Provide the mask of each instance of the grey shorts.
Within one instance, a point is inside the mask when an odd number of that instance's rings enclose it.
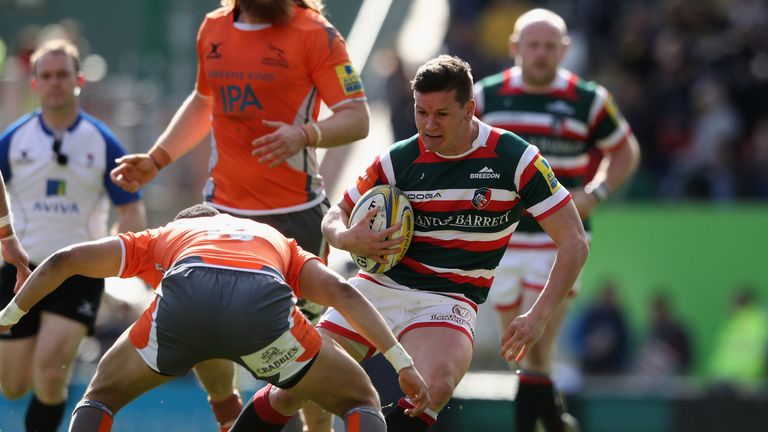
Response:
[[[285,236],[290,238],[294,238],[301,248],[320,257],[323,261],[327,262],[329,251],[328,244],[321,231],[321,223],[330,206],[327,199],[316,206],[306,210],[283,214],[256,216],[247,216],[246,218],[272,226]],[[326,308],[322,305],[299,298],[298,303],[299,308],[312,323],[316,324]],[[233,216],[244,217],[234,213]]]
[[[176,265],[166,273],[155,300],[130,330],[130,340],[141,356],[152,369],[162,374],[177,376],[184,375],[196,364],[205,360],[217,358],[232,360],[249,370],[255,378],[283,387],[288,387],[296,383],[306,371],[319,350],[320,336],[294,306],[292,290],[275,270],[269,269],[254,271],[210,267],[200,263],[186,261]]]

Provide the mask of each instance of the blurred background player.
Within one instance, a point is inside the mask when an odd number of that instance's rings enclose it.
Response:
[[[561,66],[570,44],[565,22],[559,15],[544,9],[534,9],[519,16],[510,39],[510,52],[515,60],[515,66],[478,82],[474,90],[480,118],[491,125],[513,131],[538,148],[549,162],[557,177],[569,190],[586,229],[589,230],[589,217],[593,210],[632,175],[639,162],[639,149],[636,139],[605,88],[592,82],[586,82]],[[502,331],[522,311],[528,310],[540,296],[555,258],[555,244],[532,216],[524,215],[499,266],[490,298],[497,311]],[[565,427],[555,400],[550,374],[552,349],[569,302],[564,302],[554,313],[541,339],[535,344],[519,367],[520,384],[516,400],[517,431],[532,431],[536,421],[540,416],[547,431],[560,431]],[[590,155],[603,155],[594,178],[589,179]],[[580,285],[576,281],[571,292],[572,297],[578,290]],[[574,419],[564,416],[571,424]]]
[[[113,175],[115,182],[127,190],[135,190],[155,177],[160,169],[186,154],[211,131],[213,148],[209,168],[210,177],[203,191],[204,201],[221,211],[269,224],[288,237],[295,238],[303,248],[325,259],[329,251],[320,231],[320,223],[329,206],[322,178],[318,174],[316,148],[340,146],[365,137],[368,133],[369,111],[361,82],[350,62],[344,41],[339,32],[322,15],[323,3],[315,0],[224,0],[223,7],[207,14],[197,37],[198,71],[196,87],[179,109],[170,124],[147,154],[131,155],[121,160]],[[312,432],[330,431],[331,417],[310,409]],[[323,308],[300,301],[300,308],[311,321],[318,318]],[[208,388],[215,406],[217,398],[231,398],[231,385],[227,388]],[[317,123],[321,99],[334,113]],[[210,373],[219,375],[221,365],[211,368]],[[234,372],[231,368],[230,377],[216,379],[231,381]],[[314,413],[319,417],[314,427]],[[209,371],[197,369],[198,374]]]
[[[57,249],[75,243],[106,236],[110,202],[116,207],[118,219],[113,231],[142,230],[146,224],[144,205],[138,192],[125,192],[112,183],[108,174],[115,166],[115,160],[126,153],[116,137],[103,123],[80,110],[78,95],[84,82],[77,48],[67,40],[46,41],[31,56],[31,87],[40,97],[40,110],[24,115],[0,136],[0,168],[7,183],[12,207],[16,209],[14,224],[21,243],[29,254],[32,268]],[[104,287],[104,279],[75,276],[63,282],[61,289],[31,310],[11,331],[0,335],[0,385],[5,396],[14,399],[34,390],[25,418],[26,430],[39,432],[56,431],[63,416],[73,364],[80,343],[86,335],[92,334]],[[17,278],[15,268],[7,263],[0,271],[0,304],[7,305],[13,296]]]
[[[422,413],[429,401],[428,391],[412,360],[378,314],[363,296],[314,256],[267,225],[222,214],[206,205],[197,205],[181,212],[174,221],[163,227],[99,239],[61,249],[44,261],[0,315],[0,330],[8,329],[27,311],[72,275],[140,277],[158,290],[157,296],[136,323],[129,328],[103,357],[83,399],[74,410],[70,431],[111,431],[114,413],[143,393],[188,372],[196,363],[209,358],[225,358],[240,364],[258,378],[269,382],[231,429],[236,430],[280,430],[275,425],[262,421],[259,412],[275,416],[268,398],[273,385],[310,399],[346,419],[349,432],[385,432],[386,428],[377,395],[364,371],[332,341],[324,341],[295,305],[295,295],[301,293],[318,302],[334,306],[379,349],[387,353],[398,373],[403,389],[415,402],[413,416]],[[345,383],[329,387],[328,382]]]
[[[541,334],[552,312],[564,299],[587,257],[586,238],[575,207],[567,190],[559,184],[537,149],[513,134],[490,127],[475,117],[470,66],[459,58],[444,55],[428,61],[419,68],[412,82],[418,135],[394,145],[375,159],[323,221],[323,230],[330,243],[336,247],[383,262],[383,257],[399,251],[401,239],[385,240],[399,225],[379,233],[369,231],[368,221],[376,209],[357,224],[347,227],[350,212],[363,194],[376,184],[391,184],[401,189],[413,205],[415,230],[411,244],[400,264],[381,274],[362,272],[350,280],[383,315],[422,373],[430,391],[430,409],[416,419],[406,415],[412,403],[402,397],[386,417],[389,431],[425,431],[435,423],[438,413],[446,404],[469,367],[472,357],[478,304],[484,302],[493,279],[493,274],[524,207],[536,216],[557,244],[557,263],[539,301],[510,325],[503,338],[502,351],[505,358],[520,359]],[[376,349],[332,308],[321,320],[318,327],[342,346],[358,361],[376,354]],[[278,401],[286,407],[295,402],[283,391]]]

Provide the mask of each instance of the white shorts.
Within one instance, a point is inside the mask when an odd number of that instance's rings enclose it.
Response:
[[[558,250],[553,248],[537,249],[508,248],[505,253],[497,268],[487,301],[497,310],[502,311],[519,307],[522,302],[522,294],[524,289],[540,293],[543,289],[547,281]],[[569,297],[573,296],[580,290],[580,276],[569,293]]]
[[[474,334],[477,318],[477,306],[470,301],[460,297],[415,290],[400,290],[389,288],[359,277],[353,277],[348,281],[365,296],[380,313],[399,341],[408,331],[421,327],[445,327],[464,333],[474,344]],[[364,357],[368,358],[376,354],[376,348],[352,328],[336,309],[330,308],[320,320],[317,327],[332,332],[369,347]]]

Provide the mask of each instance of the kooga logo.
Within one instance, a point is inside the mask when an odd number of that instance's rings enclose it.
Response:
[[[491,168],[485,167],[478,172],[470,174],[470,179],[500,179],[500,173],[495,173]]]

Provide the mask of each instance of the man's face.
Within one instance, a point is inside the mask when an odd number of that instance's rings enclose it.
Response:
[[[471,145],[469,141],[468,126],[474,113],[475,101],[471,100],[462,106],[456,99],[456,90],[428,93],[414,92],[415,104],[415,121],[419,135],[426,149],[444,155],[456,155],[467,151]]]
[[[534,86],[546,86],[551,84],[554,80],[559,66],[567,51],[567,40],[555,26],[547,22],[542,21],[532,23],[523,28],[520,33],[518,41],[511,44],[511,51],[515,58],[516,64],[521,67],[524,80],[528,84]]]
[[[38,61],[35,68],[35,74],[31,81],[32,87],[40,96],[41,107],[45,110],[52,111],[64,111],[76,108],[77,93],[83,80],[81,75],[76,74],[74,60],[65,54],[52,52],[44,55]]]
[[[279,23],[287,21],[290,17],[292,13],[294,5],[294,0],[237,0],[237,5],[250,16],[257,17],[262,20],[272,23]]]

